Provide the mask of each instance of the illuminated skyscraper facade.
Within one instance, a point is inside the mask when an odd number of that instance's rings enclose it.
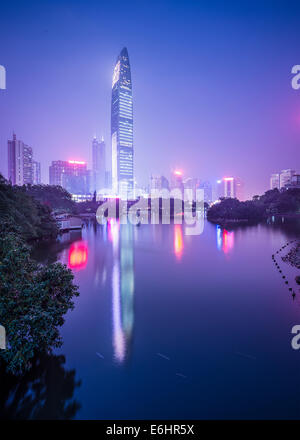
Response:
[[[112,186],[113,192],[123,198],[134,198],[134,192],[133,146],[133,110],[131,73],[128,52],[124,47],[117,59],[113,74],[112,87],[111,118],[112,165]]]

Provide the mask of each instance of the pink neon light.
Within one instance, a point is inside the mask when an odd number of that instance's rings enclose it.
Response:
[[[86,243],[84,242],[76,242],[71,245],[71,246],[69,250],[68,263],[68,267],[72,269],[78,269],[78,270],[82,269],[86,266],[88,257],[88,248]]]
[[[175,173],[173,174],[180,176],[182,176],[182,171],[178,170],[177,170],[173,172]]]
[[[226,177],[222,180],[227,181],[231,181],[235,179],[232,177]]]
[[[83,165],[87,162],[84,161],[70,160],[67,162],[70,164],[76,164]]]

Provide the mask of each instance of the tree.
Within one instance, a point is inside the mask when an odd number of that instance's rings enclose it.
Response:
[[[28,240],[44,238],[52,238],[56,237],[59,231],[55,220],[51,214],[51,209],[47,206],[43,205],[33,197],[28,194],[27,191],[26,186],[13,186],[10,184],[0,175],[0,220],[3,232],[3,225],[10,225],[9,229],[13,228],[19,232],[26,241]]]
[[[64,314],[74,307],[72,297],[79,295],[77,286],[73,285],[73,273],[59,262],[45,266],[41,266],[30,258],[30,249],[15,232],[0,235],[0,322],[5,327],[8,343],[8,349],[0,351],[0,355],[7,365],[7,370],[15,374],[22,373],[30,368],[32,360],[37,352],[42,351],[51,352],[52,348],[61,346],[61,340],[58,327],[64,323]]]

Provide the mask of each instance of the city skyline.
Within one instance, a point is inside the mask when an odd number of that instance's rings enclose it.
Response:
[[[90,169],[92,163],[90,140],[94,134],[103,135],[107,143],[110,138],[110,124],[111,76],[115,56],[125,44],[130,48],[130,55],[134,68],[135,143],[138,147],[135,156],[136,179],[141,186],[148,184],[151,174],[170,176],[173,169],[181,169],[185,175],[213,181],[224,176],[239,176],[245,182],[246,198],[269,189],[269,177],[274,170],[293,168],[299,147],[300,123],[299,92],[291,88],[291,67],[299,60],[295,44],[295,10],[288,10],[277,3],[273,8],[272,21],[268,19],[268,7],[255,2],[245,2],[242,8],[230,1],[226,10],[220,8],[215,12],[206,1],[200,5],[164,2],[161,6],[161,14],[157,15],[147,7],[142,10],[135,5],[133,15],[121,5],[118,14],[113,14],[110,5],[96,5],[85,7],[81,1],[71,7],[66,4],[55,7],[60,13],[53,16],[51,4],[46,2],[42,9],[30,1],[22,11],[22,18],[29,24],[27,33],[19,39],[18,17],[14,16],[12,6],[4,5],[1,17],[0,35],[5,34],[7,44],[2,50],[0,63],[5,66],[7,75],[7,89],[0,92],[0,110],[2,117],[0,136],[0,148],[4,158],[0,171],[6,175],[6,144],[14,129],[34,149],[36,158],[42,165],[42,181],[47,183],[48,168],[52,160],[86,160]],[[16,24],[18,48],[9,31],[12,21]],[[157,30],[155,38],[142,23],[150,21]],[[285,36],[285,46],[280,45],[275,32],[279,28]],[[103,19],[103,27],[96,30],[93,24],[100,14]],[[126,33],[116,30],[123,19],[128,23]],[[167,34],[163,24],[167,16],[169,25]],[[115,33],[110,33],[112,20],[114,16]],[[75,44],[79,44],[82,49],[75,55]],[[40,54],[41,47],[47,47],[47,54]],[[137,38],[140,34],[144,36],[142,44]],[[111,36],[103,42],[105,32]],[[202,12],[202,19],[194,12]],[[185,36],[184,43],[181,38],[183,31]],[[183,26],[178,30],[182,18]],[[58,45],[62,39],[65,45]]]

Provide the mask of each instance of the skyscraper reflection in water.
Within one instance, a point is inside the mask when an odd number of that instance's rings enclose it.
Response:
[[[133,227],[131,224],[121,225],[117,219],[110,219],[108,226],[108,233],[109,238],[112,243],[113,251],[112,286],[112,309],[113,331],[113,340],[114,358],[119,363],[124,362],[129,353],[134,321],[134,262],[133,239]]]

